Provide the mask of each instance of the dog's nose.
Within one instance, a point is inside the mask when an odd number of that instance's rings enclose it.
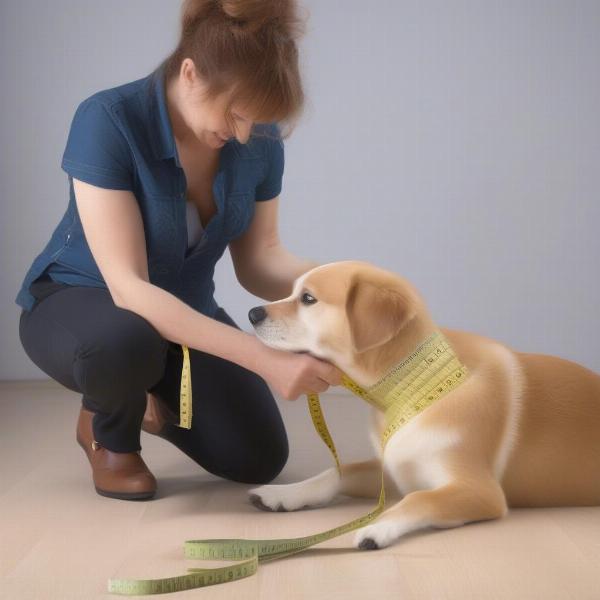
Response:
[[[260,322],[266,318],[267,314],[266,310],[262,306],[258,306],[251,309],[248,314],[250,322],[254,325]]]

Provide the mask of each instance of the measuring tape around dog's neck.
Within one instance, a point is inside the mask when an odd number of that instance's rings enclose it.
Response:
[[[384,472],[382,462],[380,494],[378,504],[371,512],[350,522],[320,533],[298,538],[280,539],[206,539],[185,541],[184,557],[191,559],[225,560],[244,561],[236,565],[209,569],[188,568],[188,574],[168,578],[139,580],[127,579],[109,579],[108,592],[123,595],[142,595],[172,592],[218,584],[250,576],[258,570],[258,563],[267,562],[303,551],[312,546],[364,526],[376,518],[383,511],[385,504]],[[381,438],[381,457],[389,439],[396,430],[465,380],[468,372],[465,366],[461,364],[442,332],[437,330],[417,348],[412,354],[392,369],[373,386],[364,389],[343,373],[342,385],[385,413],[385,428]],[[332,453],[340,476],[341,468],[336,449],[322,413],[318,394],[308,394],[307,399],[312,420],[316,430]],[[191,393],[191,387],[186,384],[186,392]],[[191,401],[188,410],[191,424]],[[184,348],[184,370],[187,352]],[[182,398],[184,388],[182,375]],[[189,383],[189,361],[188,357],[188,378]]]

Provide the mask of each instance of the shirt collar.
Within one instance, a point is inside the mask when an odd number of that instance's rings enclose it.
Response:
[[[146,92],[149,99],[149,109],[150,121],[149,126],[151,144],[155,159],[163,159],[174,158],[178,167],[182,166],[179,160],[167,106],[164,79],[164,67],[162,64],[150,74],[147,79],[148,86]]]

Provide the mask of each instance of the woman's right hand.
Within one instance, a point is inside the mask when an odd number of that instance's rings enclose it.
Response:
[[[301,395],[312,393],[323,393],[332,385],[340,385],[342,371],[330,362],[317,358],[307,353],[302,353],[280,350],[266,346],[262,357],[259,374],[271,385],[280,396],[287,400],[295,400]]]

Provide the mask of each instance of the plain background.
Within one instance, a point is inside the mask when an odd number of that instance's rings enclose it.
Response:
[[[600,164],[600,2],[593,0],[404,1],[306,0],[301,4],[309,13],[306,34],[300,43],[301,64],[308,101],[304,118],[286,144],[286,162],[280,213],[280,236],[292,253],[323,263],[349,259],[367,260],[409,278],[421,291],[437,324],[491,336],[520,351],[559,355],[600,372],[598,242]],[[26,356],[18,337],[19,306],[13,301],[32,260],[43,248],[68,205],[68,181],[59,165],[76,106],[92,93],[146,76],[174,47],[179,35],[179,3],[159,0],[60,0],[50,3],[22,0],[0,4],[1,146],[0,177],[0,379],[47,378]],[[238,286],[228,251],[216,266],[216,299],[245,331],[253,331],[247,317],[248,309],[264,302]]]

